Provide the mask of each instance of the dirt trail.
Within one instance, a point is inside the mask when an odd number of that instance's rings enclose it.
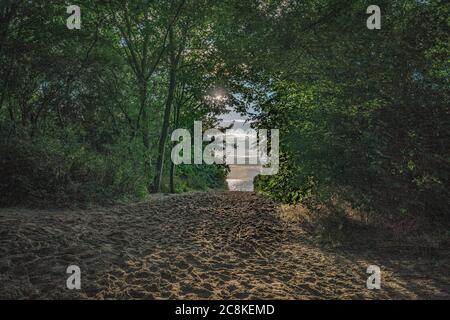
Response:
[[[400,254],[334,251],[326,250],[313,243],[301,227],[285,223],[278,216],[276,204],[254,193],[200,193],[159,197],[145,202],[132,205],[86,210],[44,211],[17,209],[0,209],[0,298],[57,298],[218,299],[302,299],[449,298],[448,256],[436,256],[432,260],[409,253]],[[371,264],[378,264],[382,270],[382,289],[377,291],[366,290],[366,267]],[[82,288],[79,292],[66,289],[66,268],[70,265],[80,265],[82,274]]]

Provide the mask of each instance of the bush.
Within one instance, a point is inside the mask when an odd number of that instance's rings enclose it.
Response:
[[[176,192],[203,191],[214,189],[225,189],[226,184],[226,180],[225,180],[227,172],[225,166],[215,165],[183,165],[177,167],[175,183],[176,187]]]
[[[2,178],[0,182],[0,206],[23,205],[36,205],[40,206],[53,205],[65,206],[73,202],[78,204],[94,202],[107,203],[143,197],[147,194],[146,181],[139,172],[140,164],[128,159],[122,154],[118,152],[110,152],[106,154],[101,154],[88,149],[85,145],[74,142],[63,142],[57,139],[44,138],[46,139],[37,139],[27,142],[16,139],[7,144],[0,144],[0,174]]]

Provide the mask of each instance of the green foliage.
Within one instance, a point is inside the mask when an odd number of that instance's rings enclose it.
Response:
[[[205,0],[202,11],[197,9],[198,2],[186,0],[160,1],[116,1],[104,2],[82,0],[77,3],[81,8],[82,26],[80,30],[67,30],[66,25],[66,6],[59,1],[16,1],[6,0],[0,2],[0,188],[1,196],[0,205],[33,204],[51,204],[64,205],[74,203],[123,201],[145,197],[151,188],[151,182],[157,170],[158,142],[164,134],[163,127],[191,126],[194,120],[214,122],[214,117],[220,110],[212,110],[202,102],[209,85],[204,76],[215,77],[210,71],[214,66],[208,55],[192,50],[188,53],[183,50],[207,43],[208,31],[204,26],[208,21],[208,7]],[[181,178],[175,180],[182,185],[178,189],[200,190],[223,186],[223,175],[218,167],[192,170],[186,169]],[[178,115],[163,125],[164,106],[169,97],[168,78],[170,69],[168,43],[169,33],[180,58],[174,101]],[[166,154],[164,172],[167,180],[169,162]]]
[[[382,30],[368,30],[366,26],[368,1],[334,0],[289,1],[282,0],[217,2],[208,0],[134,1],[79,1],[82,11],[82,30],[65,29],[66,12],[59,1],[0,1],[0,178],[2,205],[49,200],[56,202],[120,200],[146,196],[153,180],[162,181],[165,192],[175,180],[175,192],[224,188],[224,166],[177,166],[175,178],[171,180],[169,131],[178,128],[191,128],[195,120],[203,120],[204,128],[216,126],[217,116],[225,110],[223,103],[207,103],[205,98],[217,84],[228,90],[228,100],[237,110],[256,109],[256,128],[280,128],[282,156],[278,176],[257,177],[256,189],[287,202],[322,203],[336,198],[368,211],[402,215],[448,216],[449,154],[449,5],[442,0],[420,1],[381,1],[377,3],[382,9]]]
[[[30,204],[43,206],[50,205],[66,206],[76,203],[84,203],[95,202],[100,203],[131,200],[147,195],[146,182],[142,175],[142,164],[127,159],[127,155],[120,153],[121,148],[116,147],[107,154],[101,154],[88,149],[85,145],[72,140],[63,143],[57,139],[37,138],[30,141],[12,140],[9,144],[0,146],[0,173],[2,178],[0,185],[0,206]]]
[[[203,191],[218,189],[225,189],[226,185],[225,176],[226,172],[223,166],[213,165],[209,166],[195,165],[184,165],[177,168],[176,181],[176,192]]]
[[[365,2],[359,1],[325,21],[318,20],[313,29],[306,29],[297,35],[292,33],[297,25],[292,26],[293,30],[275,29],[269,35],[278,40],[259,57],[262,61],[254,67],[262,73],[253,81],[266,88],[266,93],[248,98],[260,105],[257,126],[263,128],[280,128],[282,160],[279,176],[259,177],[256,184],[257,189],[288,202],[323,203],[332,198],[348,201],[354,206],[372,212],[394,215],[418,215],[448,219],[449,179],[449,73],[448,19],[449,6],[440,1],[420,2],[414,1],[381,3],[383,10],[383,23],[381,31],[368,31],[365,27],[364,12]],[[262,18],[273,24],[285,24],[284,18],[267,17]],[[269,65],[275,55],[279,55],[276,68]],[[314,13],[306,9],[301,15],[314,17]],[[333,1],[323,1],[325,8],[333,5]],[[291,14],[301,13],[293,7]],[[247,45],[252,49],[256,44],[252,42]],[[257,28],[258,22],[248,22]]]

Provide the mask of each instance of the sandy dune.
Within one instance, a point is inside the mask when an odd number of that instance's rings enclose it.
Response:
[[[314,244],[300,227],[284,223],[278,216],[276,204],[253,193],[217,193],[162,196],[143,203],[93,210],[49,211],[6,209],[0,210],[0,298],[53,298],[186,299],[300,299],[449,298],[448,256],[437,254],[432,259],[408,252],[391,254],[387,248],[385,254],[366,252],[327,251]],[[378,291],[366,290],[366,267],[371,264],[378,264],[382,270],[382,289]],[[66,288],[66,267],[73,264],[80,265],[82,273],[82,290],[72,292]]]

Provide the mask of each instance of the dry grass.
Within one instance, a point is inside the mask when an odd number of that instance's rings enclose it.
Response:
[[[301,205],[281,205],[278,212],[281,219],[286,222],[301,225],[303,229],[308,231],[316,238],[325,244],[347,246],[354,246],[356,241],[364,239],[366,243],[377,243],[380,247],[396,243],[406,247],[429,248],[450,248],[450,231],[445,224],[431,221],[425,217],[409,215],[395,216],[370,215],[353,208],[347,204],[339,206],[335,204],[331,207],[322,206],[315,210],[309,209]]]

